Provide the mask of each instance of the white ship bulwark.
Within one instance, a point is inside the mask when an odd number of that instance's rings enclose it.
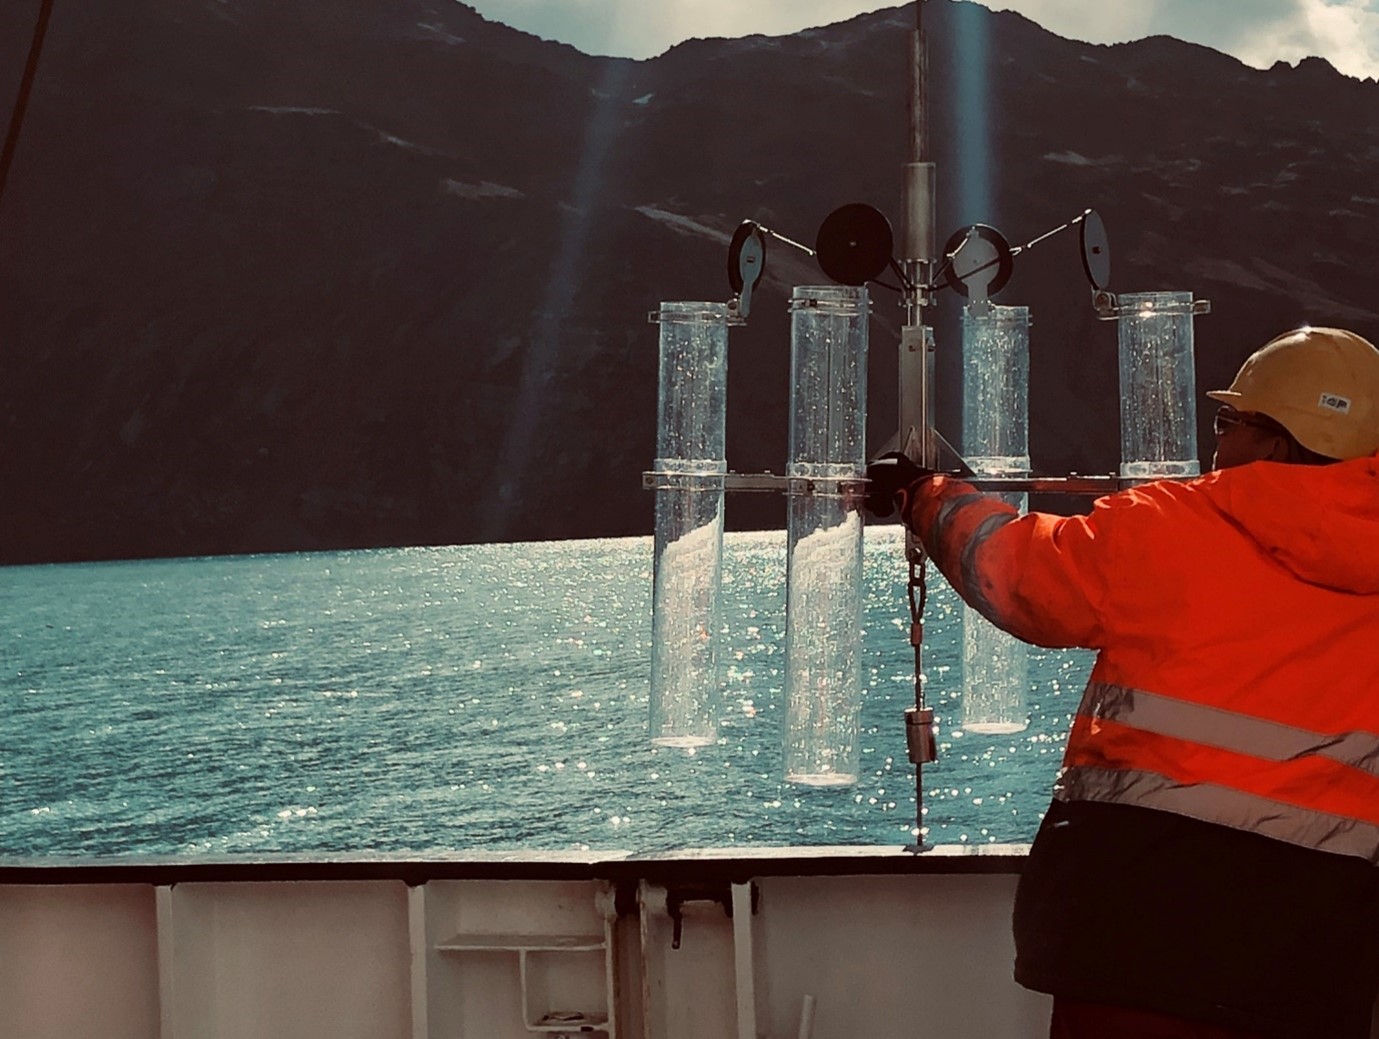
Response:
[[[1048,1033],[1048,1000],[1013,983],[1010,913],[1025,846],[946,847],[915,855],[900,848],[813,848],[682,852],[671,857],[535,855],[442,860],[267,861],[226,863],[12,864],[0,867],[0,1039],[266,1039],[517,1039],[536,1036],[644,1039],[837,1039],[905,1037],[1040,1039]]]
[[[289,1037],[296,1039],[514,1039],[539,1035],[676,1039],[836,1039],[859,1036],[1040,1036],[1047,1033],[1047,1001],[1011,981],[1010,909],[1024,847],[942,848],[917,856],[898,848],[818,848],[686,852],[670,857],[532,855],[444,861],[384,861],[8,865],[0,872],[0,1036],[29,1039],[210,1039]]]

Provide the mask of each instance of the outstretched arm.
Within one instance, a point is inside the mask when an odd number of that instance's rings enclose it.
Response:
[[[1014,507],[959,480],[941,476],[924,476],[913,483],[901,498],[903,520],[923,543],[926,551],[962,599],[1002,629],[1023,640],[1050,647],[1099,647],[1104,641],[1103,608],[1108,589],[1103,545],[1098,545],[1096,518],[1060,517],[1036,512],[1022,517]]]

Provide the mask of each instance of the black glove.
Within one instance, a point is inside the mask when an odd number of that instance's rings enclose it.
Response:
[[[867,467],[866,477],[870,483],[866,493],[865,504],[867,511],[879,518],[888,517],[899,505],[902,521],[908,509],[909,490],[918,482],[935,475],[935,471],[919,466],[901,452],[889,452],[872,461]]]

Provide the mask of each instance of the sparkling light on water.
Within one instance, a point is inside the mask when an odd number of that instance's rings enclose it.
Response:
[[[663,746],[697,747],[715,742],[719,684],[715,630],[719,623],[721,557],[723,534],[723,495],[721,483],[711,491],[678,492],[683,499],[704,498],[697,511],[708,511],[704,504],[713,505],[712,519],[667,543],[661,552],[656,588],[659,599],[652,614],[656,632],[652,661],[651,739]]]
[[[650,658],[651,538],[10,568],[0,569],[0,856],[448,853],[479,850],[621,848],[640,850],[736,845],[904,843],[914,822],[914,780],[904,749],[903,710],[914,698],[898,530],[868,530],[864,585],[859,786],[802,790],[781,782],[785,561],[784,534],[728,534],[725,545],[723,676],[725,692],[718,743],[695,752],[650,746],[646,720]],[[957,731],[960,648],[954,595],[938,583],[930,593],[926,649],[929,699],[940,720],[940,762],[925,769],[928,836],[937,842],[1028,840],[1045,805],[1090,656],[1030,650],[1030,728],[1014,737],[988,737]]]
[[[786,771],[789,782],[819,787],[850,786],[856,782],[857,729],[860,704],[857,655],[859,614],[857,573],[860,560],[861,516],[852,510],[836,525],[819,527],[795,542],[790,565],[787,704]]]

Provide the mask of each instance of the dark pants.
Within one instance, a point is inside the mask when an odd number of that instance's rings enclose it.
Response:
[[[1049,1039],[1258,1039],[1256,1034],[1141,1010],[1055,998]]]

